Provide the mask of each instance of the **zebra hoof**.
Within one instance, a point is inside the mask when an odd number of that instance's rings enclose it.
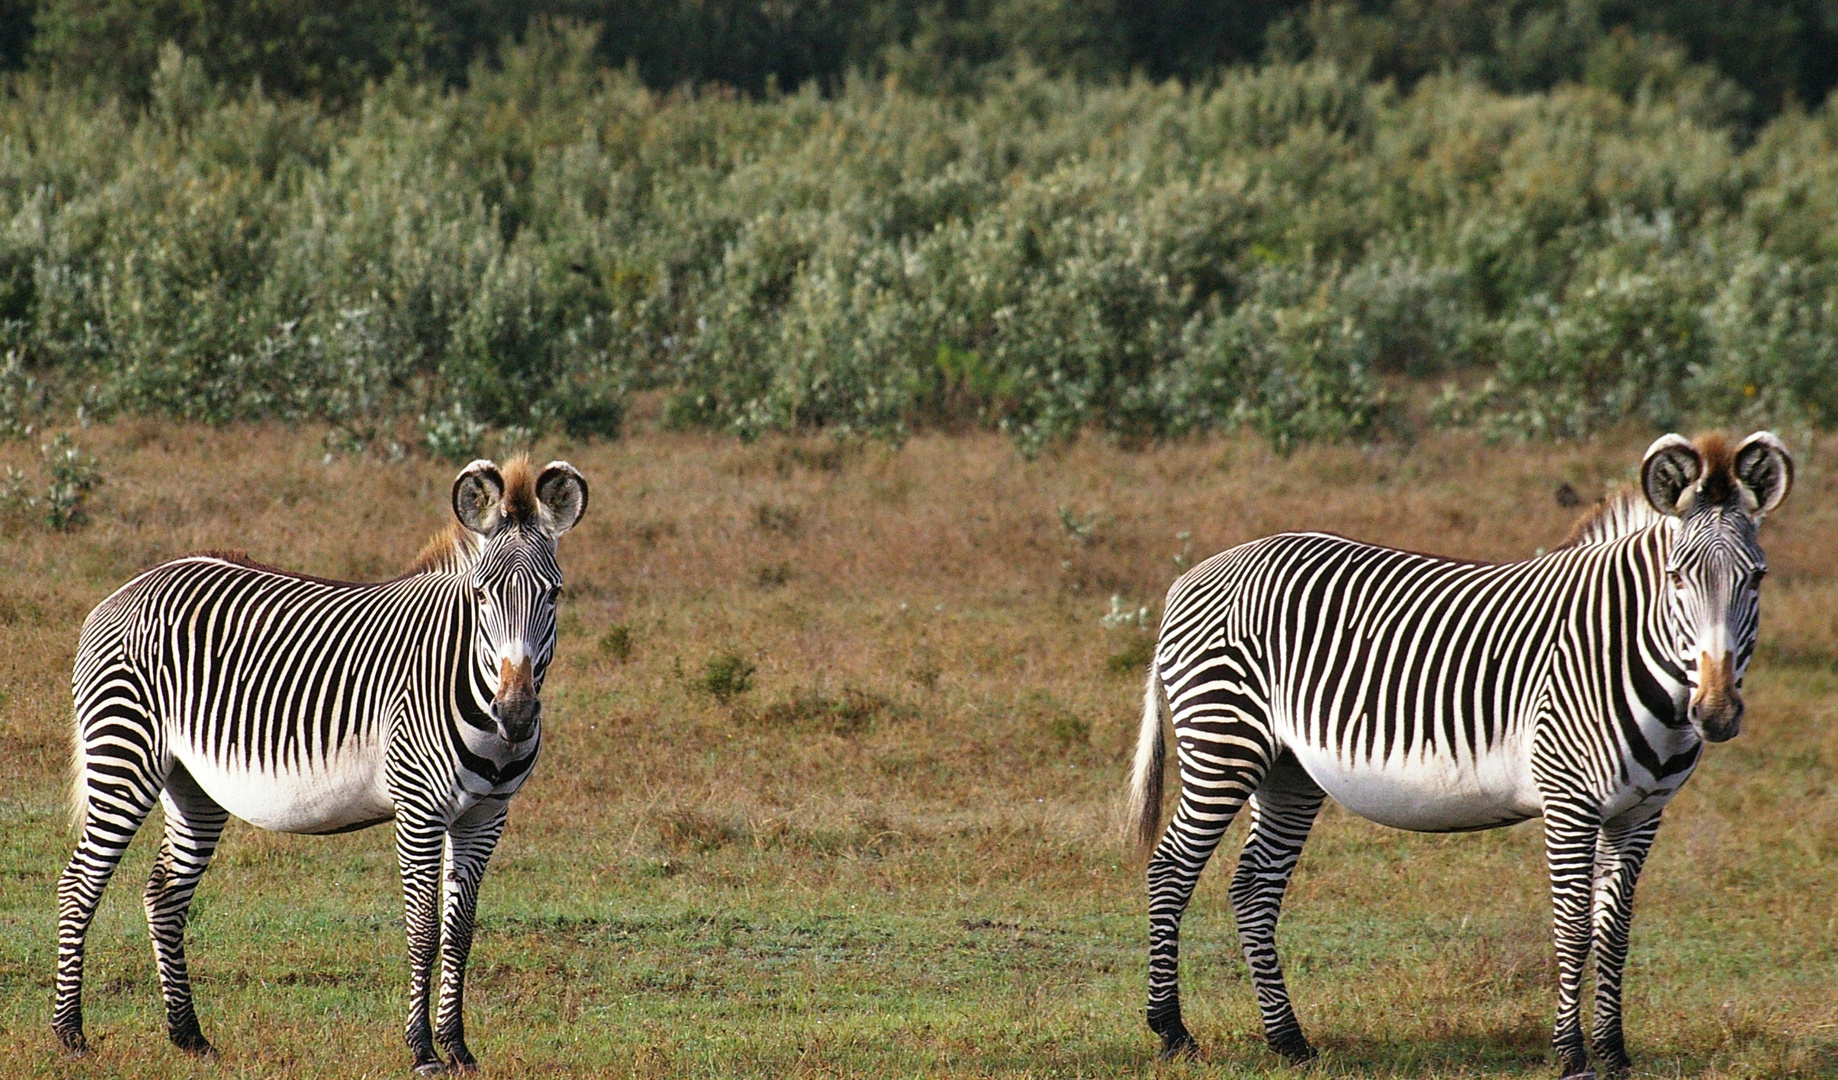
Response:
[[[1560,1080],[1597,1080],[1596,1073],[1592,1070],[1585,1070],[1579,1072],[1564,1074]]]
[[[217,1049],[206,1039],[198,1029],[194,1028],[189,1031],[174,1031],[169,1033],[169,1039],[175,1047],[186,1054],[206,1060],[216,1060],[219,1056]]]
[[[437,1059],[429,1061],[418,1062],[413,1068],[414,1074],[418,1076],[438,1076],[448,1074],[448,1065],[443,1061]]]
[[[1291,1067],[1299,1067],[1307,1065],[1318,1057],[1318,1053],[1305,1039],[1298,1036],[1294,1040],[1273,1041],[1269,1043],[1270,1049],[1284,1058]]]
[[[1167,1062],[1199,1060],[1200,1054],[1198,1043],[1183,1029],[1175,1033],[1164,1035],[1162,1047],[1157,1056],[1159,1061]]]
[[[72,1030],[54,1030],[62,1051],[71,1057],[85,1057],[91,1052],[85,1036],[80,1029]]]
[[[469,1055],[462,1058],[454,1055],[448,1059],[447,1066],[449,1071],[455,1074],[474,1074],[480,1070],[476,1060]]]

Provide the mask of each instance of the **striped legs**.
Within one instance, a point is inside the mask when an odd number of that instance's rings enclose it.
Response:
[[[1179,924],[1203,869],[1241,806],[1262,781],[1273,757],[1268,729],[1244,711],[1253,705],[1241,684],[1216,681],[1231,675],[1221,670],[1231,662],[1215,660],[1218,666],[1193,678],[1204,688],[1185,700],[1171,693],[1182,784],[1178,807],[1148,863],[1150,963],[1147,1018],[1150,1029],[1162,1037],[1161,1058],[1170,1059],[1197,1053],[1197,1045],[1182,1022],[1178,982]]]
[[[153,764],[154,754],[144,745],[146,716],[136,708],[131,718],[104,715],[86,729],[80,800],[85,813],[81,838],[58,884],[58,959],[52,1028],[62,1048],[79,1055],[88,1050],[83,1028],[81,1000],[85,938],[103,892],[133,838],[159,796],[162,784]],[[118,703],[110,705],[110,713],[128,708]]]
[[[1593,1008],[1591,1040],[1604,1072],[1613,1077],[1625,1076],[1631,1067],[1622,1032],[1622,979],[1626,958],[1636,882],[1661,821],[1659,813],[1634,823],[1609,822],[1600,830],[1596,850],[1593,921],[1596,962],[1596,988]]]
[[[506,808],[504,803],[485,803],[455,823],[448,835],[441,945],[442,973],[435,1031],[438,1045],[448,1053],[451,1068],[466,1071],[476,1068],[476,1061],[465,1044],[463,1011],[465,970],[472,944],[477,897],[480,881],[505,824]]]
[[[1284,893],[1325,795],[1288,752],[1283,753],[1250,800],[1251,826],[1229,893],[1243,951],[1252,975],[1269,1047],[1295,1064],[1306,1062],[1316,1054],[1303,1035],[1289,999],[1275,945],[1275,930]]]
[[[1591,912],[1593,875],[1600,820],[1592,805],[1547,799],[1545,810],[1545,845],[1552,892],[1553,928],[1559,976],[1558,1005],[1553,1040],[1563,1078],[1590,1076],[1580,1017],[1580,991],[1592,940]]]
[[[414,1059],[414,1072],[424,1075],[443,1073],[447,1067],[435,1049],[428,1014],[428,994],[439,949],[441,885],[446,826],[440,819],[416,815],[399,808],[396,824],[396,844],[404,898],[405,925],[410,965],[409,1015],[404,1036]]]
[[[212,857],[228,818],[227,812],[200,789],[184,767],[175,767],[161,799],[165,813],[165,835],[143,898],[167,1015],[169,1039],[180,1049],[202,1055],[215,1055],[214,1049],[203,1035],[195,1013],[184,948],[183,936],[195,890]]]

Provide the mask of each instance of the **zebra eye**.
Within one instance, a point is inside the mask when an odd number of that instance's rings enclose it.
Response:
[[[1673,588],[1681,591],[1684,587],[1684,582],[1681,573],[1676,570],[1667,570],[1667,576]]]
[[[479,587],[474,587],[473,592],[474,599],[481,604],[485,603],[488,599],[485,590]]]
[[[1766,567],[1758,567],[1750,573],[1747,585],[1750,590],[1758,590],[1767,573]]]
[[[558,585],[551,588],[548,593],[548,601],[552,604],[558,602],[563,592],[563,587]]]

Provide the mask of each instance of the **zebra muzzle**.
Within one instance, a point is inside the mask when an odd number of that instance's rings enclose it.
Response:
[[[1703,738],[1711,742],[1727,741],[1738,733],[1745,707],[1739,691],[1734,682],[1734,667],[1732,655],[1727,651],[1718,659],[1707,653],[1701,653],[1698,668],[1699,681],[1690,703],[1690,720]]]
[[[492,703],[492,715],[506,741],[518,742],[528,738],[533,732],[540,717],[541,707],[533,681],[532,662],[527,659],[515,664],[508,659],[501,661],[499,685]]]

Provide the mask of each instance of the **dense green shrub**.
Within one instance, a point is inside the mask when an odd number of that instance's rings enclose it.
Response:
[[[1624,94],[1585,85],[1508,97],[1460,75],[1429,77],[1407,94],[1323,62],[1236,70],[1209,86],[1082,84],[1024,68],[970,96],[934,97],[864,81],[764,100],[646,90],[633,76],[596,70],[591,32],[538,33],[460,90],[438,90],[400,74],[368,89],[348,112],[227,90],[176,49],[165,50],[142,108],[21,81],[0,102],[0,343],[21,357],[0,382],[6,414],[21,432],[59,391],[65,406],[222,420],[267,417],[328,423],[339,441],[462,456],[488,445],[487,428],[616,435],[631,391],[661,391],[667,422],[740,433],[825,428],[899,438],[918,426],[972,424],[1005,430],[1029,453],[1093,427],[1133,439],[1248,424],[1277,441],[1372,437],[1428,417],[1506,432],[1569,435],[1630,419],[1662,426],[1725,420],[1828,425],[1838,420],[1838,111],[1786,112],[1738,150],[1736,121],[1689,78]]]

